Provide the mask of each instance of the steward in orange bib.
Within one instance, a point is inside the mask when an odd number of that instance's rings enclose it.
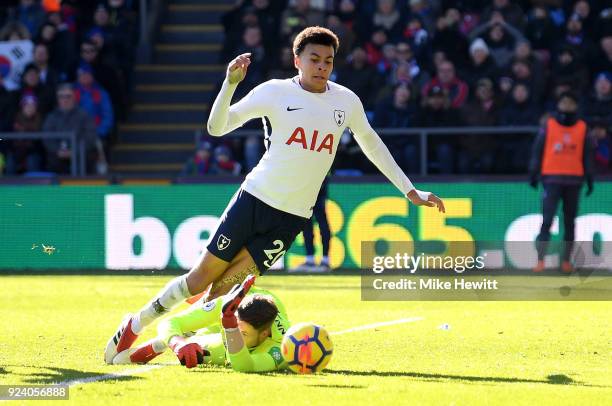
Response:
[[[565,93],[560,96],[557,103],[557,112],[554,117],[548,118],[544,127],[540,132],[534,143],[530,165],[530,185],[535,189],[540,179],[544,188],[542,200],[543,220],[540,232],[537,238],[538,260],[533,272],[540,272],[544,270],[544,259],[550,238],[550,229],[560,200],[563,200],[564,247],[561,268],[563,272],[572,272],[573,268],[570,259],[574,238],[575,219],[578,209],[579,193],[584,180],[587,184],[587,197],[593,192],[593,169],[592,158],[594,150],[594,144],[587,134],[587,126],[585,122],[577,117],[578,105],[576,97],[569,93]]]

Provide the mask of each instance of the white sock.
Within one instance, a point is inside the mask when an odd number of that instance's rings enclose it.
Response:
[[[155,352],[158,353],[164,352],[166,350],[167,346],[163,340],[159,339],[154,339],[152,343],[152,347]]]
[[[133,319],[132,324],[132,330],[135,334],[139,334],[143,329],[149,325],[156,319],[166,313],[178,304],[182,302],[191,296],[188,289],[186,281],[186,275],[182,275],[170,281],[155,298],[138,312]]]
[[[329,257],[327,256],[323,256],[321,261],[321,265],[329,265]]]
[[[306,263],[309,264],[314,264],[314,255],[307,255],[306,258]]]

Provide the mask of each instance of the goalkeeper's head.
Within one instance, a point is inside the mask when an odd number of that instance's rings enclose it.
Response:
[[[246,297],[241,303],[237,310],[238,322],[238,326],[243,336],[247,348],[253,348],[261,344],[267,338],[271,336],[271,326],[278,313],[278,309],[273,300],[268,296],[257,294]]]

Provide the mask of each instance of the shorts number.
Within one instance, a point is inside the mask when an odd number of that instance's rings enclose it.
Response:
[[[263,251],[268,259],[262,263],[268,268],[272,266],[281,256],[285,254],[286,250],[283,250],[284,244],[282,240],[274,240],[273,244],[275,248]]]

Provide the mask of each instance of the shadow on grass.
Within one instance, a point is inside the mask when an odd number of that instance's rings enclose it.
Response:
[[[547,376],[546,380],[526,379],[510,377],[496,377],[476,376],[420,373],[416,372],[392,371],[377,371],[375,370],[369,371],[333,370],[325,369],[322,374],[376,377],[407,377],[425,380],[436,380],[434,381],[449,380],[476,382],[509,383],[536,383],[558,385],[571,385],[595,387],[607,387],[605,386],[584,384],[576,381],[566,375],[561,374]],[[262,376],[300,376],[286,369],[281,370],[262,372],[251,372],[248,374],[256,374]],[[214,372],[232,372],[231,368],[216,366],[205,366],[191,371],[194,372],[207,373]],[[317,387],[350,388],[366,388],[366,386],[358,385],[311,384],[306,386]]]
[[[67,368],[47,367],[23,365],[14,365],[15,367],[26,368],[34,368],[37,370],[32,373],[15,373],[14,375],[24,376],[23,383],[26,384],[56,384],[62,382],[77,380],[85,382],[91,380],[95,381],[102,377],[110,374],[99,372],[90,372]],[[105,379],[106,380],[129,381],[143,379],[143,377],[126,375],[125,376],[119,375],[117,376],[110,376]],[[6,369],[4,373],[9,373]]]
[[[363,389],[368,387],[364,385],[351,385],[331,384],[313,384],[311,385],[307,385],[305,386],[314,387],[329,388],[348,389]]]
[[[477,376],[461,375],[439,374],[420,373],[416,372],[388,371],[361,371],[339,370],[325,370],[324,373],[332,375],[368,376],[389,377],[407,377],[428,380],[450,380],[474,382],[512,383],[536,383],[558,385],[568,385],[593,386],[575,381],[573,379],[563,374],[546,376],[546,379],[539,380],[535,379],[528,379],[513,377],[499,377]]]
[[[548,375],[547,378],[548,382],[547,383],[559,385],[568,385],[573,384],[582,385],[581,383],[573,381],[572,379],[565,375],[561,374],[559,375]]]

